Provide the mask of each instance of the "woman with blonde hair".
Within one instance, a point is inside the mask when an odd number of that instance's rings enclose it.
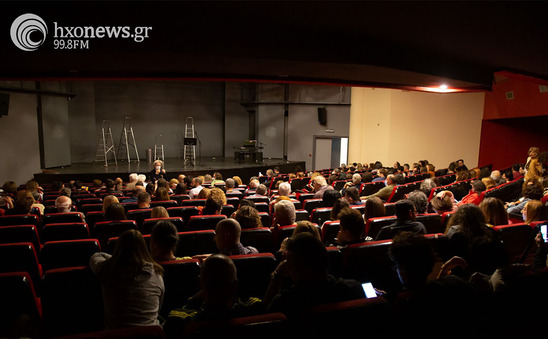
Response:
[[[509,223],[508,218],[508,214],[505,207],[503,202],[499,199],[494,197],[490,197],[483,199],[479,206],[484,216],[485,216],[486,224],[490,227],[502,225],[506,225]]]
[[[543,219],[544,206],[540,200],[529,200],[525,205],[521,212],[522,213],[523,219],[526,224],[529,224],[536,221],[542,221]]]
[[[113,203],[119,203],[119,201],[117,197],[113,195],[108,195],[103,198],[103,207],[102,209],[104,213],[110,204],[111,205]]]
[[[238,176],[233,176],[232,179],[234,179],[235,183],[236,181],[237,186],[243,185],[242,179]]]
[[[484,183],[485,187],[486,185],[486,190],[497,186],[497,184],[494,179],[493,179],[489,177],[485,177],[480,180]]]
[[[151,218],[169,218],[169,214],[166,208],[162,206],[156,206],[152,208],[151,214]]]
[[[526,172],[525,175],[524,180],[535,178],[539,179],[542,175],[542,163],[538,161],[538,158],[540,151],[538,147],[531,147],[528,152],[528,158],[525,167]]]

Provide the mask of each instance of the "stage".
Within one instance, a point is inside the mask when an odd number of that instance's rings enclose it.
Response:
[[[241,163],[233,158],[217,157],[202,157],[201,161],[197,160],[195,165],[185,165],[183,158],[169,158],[165,159],[164,164],[168,179],[175,178],[180,174],[194,176],[208,174],[212,174],[217,171],[222,174],[223,178],[238,176],[246,183],[252,176],[256,176],[260,173],[265,174],[267,169],[271,169],[277,166],[281,173],[285,173],[294,172],[296,167],[299,166],[305,171],[305,161],[289,161],[281,159],[264,159],[259,163],[245,162]],[[51,183],[55,181],[67,182],[71,180],[81,180],[82,182],[89,183],[96,179],[105,180],[109,178],[113,179],[120,177],[127,183],[129,173],[147,174],[152,170],[153,166],[152,162],[131,160],[131,162],[123,161],[119,161],[117,166],[110,160],[108,166],[104,166],[104,161],[96,163],[76,163],[69,166],[48,169],[38,173],[34,174],[34,178],[40,183]]]

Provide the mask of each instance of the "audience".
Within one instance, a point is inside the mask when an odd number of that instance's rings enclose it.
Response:
[[[238,221],[242,229],[247,229],[254,228],[263,227],[259,213],[256,208],[249,206],[245,205],[240,207],[235,213],[233,218]]]
[[[335,189],[331,186],[327,184],[326,180],[323,176],[319,175],[314,178],[313,182],[314,194],[313,198],[316,199],[322,199],[324,194],[327,190],[333,190]]]
[[[457,205],[472,204],[478,205],[481,201],[481,195],[486,189],[486,187],[484,183],[480,180],[474,180],[471,185],[471,188],[469,194],[462,198],[462,200]]]
[[[335,302],[359,299],[364,298],[364,293],[360,283],[354,280],[336,278],[328,273],[328,257],[326,248],[318,238],[307,232],[296,234],[287,241],[285,258],[273,272],[270,284],[263,300],[269,312],[282,312],[290,319],[295,319],[305,311],[313,306]],[[284,277],[290,277],[293,284],[289,289],[282,289],[282,283]]]
[[[345,190],[344,197],[349,203],[352,206],[356,206],[363,205],[366,203],[362,201],[361,202],[359,195],[359,190],[355,187],[351,186],[353,187],[349,187]]]
[[[240,243],[241,227],[238,221],[232,218],[228,218],[220,221],[215,228],[215,243],[219,253],[230,256],[231,255],[251,254],[258,253],[257,249],[251,246],[245,246]]]
[[[151,213],[151,218],[169,218],[169,214],[166,208],[162,206],[156,206],[152,208]]]
[[[156,223],[152,230],[150,240],[150,251],[153,258],[157,262],[177,260],[181,260],[192,259],[189,257],[176,257],[175,254],[178,242],[178,234],[177,229],[171,221],[167,220],[161,220]]]
[[[338,216],[340,223],[340,229],[337,235],[337,242],[340,247],[344,247],[351,244],[360,243],[365,241],[364,237],[365,231],[365,224],[363,218],[361,214],[358,210],[347,207],[347,208],[342,209]]]
[[[544,204],[539,200],[529,200],[525,205],[521,211],[523,219],[526,224],[537,221],[541,221],[545,218],[544,213]]]
[[[390,196],[392,193],[393,189],[396,185],[395,177],[393,174],[389,174],[386,178],[385,182],[386,186],[382,188],[374,194],[367,196],[360,197],[361,200],[366,200],[370,197],[378,197],[384,201],[387,201]]]
[[[430,206],[435,213],[441,214],[454,211],[459,207],[456,201],[452,192],[447,190],[444,190],[439,192],[434,196],[430,202]]]
[[[150,208],[151,197],[149,193],[145,192],[138,194],[138,201],[137,199],[138,208],[141,209],[145,209]]]
[[[500,199],[493,197],[489,197],[484,199],[483,199],[479,206],[485,218],[486,224],[490,227],[501,225],[507,225],[509,222],[507,213],[503,203]]]
[[[365,205],[364,220],[368,220],[368,219],[377,217],[381,217],[386,215],[386,209],[383,202],[382,201],[379,197],[371,197],[365,200]]]
[[[193,199],[197,197],[200,192],[204,187],[202,185],[202,179],[198,177],[194,177],[192,180],[192,188],[188,193],[191,199]]]
[[[423,192],[419,190],[416,190],[411,192],[407,195],[407,199],[414,205],[416,213],[419,214],[424,214],[428,212],[428,199],[427,195]]]

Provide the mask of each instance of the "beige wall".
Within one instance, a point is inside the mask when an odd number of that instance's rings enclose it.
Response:
[[[426,159],[438,168],[446,168],[450,162],[462,157],[469,168],[477,167],[484,102],[484,93],[439,94],[399,90],[352,87],[349,138],[349,163],[355,162],[368,163],[379,160],[386,166],[391,166],[397,161],[411,164],[420,160]]]

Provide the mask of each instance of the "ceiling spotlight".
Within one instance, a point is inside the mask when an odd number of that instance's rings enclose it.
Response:
[[[438,87],[443,90],[449,89],[447,88],[449,87],[445,84],[443,84]]]

